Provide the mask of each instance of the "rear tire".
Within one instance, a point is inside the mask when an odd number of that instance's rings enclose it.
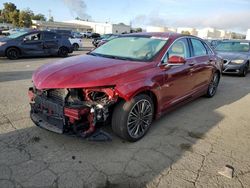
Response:
[[[125,102],[127,101],[121,101],[115,106],[114,111],[112,117],[112,128],[115,134],[116,134],[120,137],[128,141],[133,142],[140,140],[147,132],[149,129],[153,120],[154,109],[154,105],[152,100],[148,95],[142,94],[137,96],[135,96],[132,100]]]
[[[11,60],[15,60],[19,58],[20,57],[20,53],[18,49],[16,48],[9,48],[8,50],[7,48],[6,54],[7,58]]]
[[[77,51],[79,49],[79,45],[76,43],[73,44],[74,51]]]
[[[216,94],[217,89],[220,79],[220,74],[219,72],[215,72],[213,75],[213,77],[209,85],[206,95],[206,97],[211,98]]]
[[[69,52],[69,50],[65,47],[61,47],[58,52],[58,55],[61,57],[67,57]]]

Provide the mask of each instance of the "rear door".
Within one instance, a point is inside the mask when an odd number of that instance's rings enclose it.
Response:
[[[192,47],[191,53],[191,57],[193,60],[194,64],[191,69],[191,71],[193,75],[194,80],[194,84],[195,84],[193,89],[198,90],[206,86],[209,82],[211,78],[212,72],[213,71],[212,66],[210,66],[212,59],[211,52],[209,52],[207,48],[210,48],[205,46],[206,44],[201,40],[197,38],[190,38],[191,47]]]
[[[39,32],[34,32],[32,33],[24,36],[24,37],[22,41],[20,46],[22,53],[22,54],[32,56],[40,56],[44,55],[43,41],[42,41],[41,37],[41,33]]]
[[[59,46],[59,42],[58,35],[56,33],[52,32],[44,32],[43,31],[42,38],[44,42],[44,48],[45,54],[49,55],[56,54],[58,51]]]

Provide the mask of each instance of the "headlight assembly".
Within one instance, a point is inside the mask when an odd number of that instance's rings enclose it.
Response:
[[[233,60],[230,62],[237,64],[241,64],[246,60]]]

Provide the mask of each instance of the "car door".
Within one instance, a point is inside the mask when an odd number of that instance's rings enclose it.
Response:
[[[197,90],[198,91],[208,85],[209,82],[211,78],[212,72],[212,66],[210,66],[210,64],[213,60],[211,55],[208,50],[205,43],[199,39],[197,38],[190,38],[191,46],[192,46],[191,55],[191,59],[193,59],[194,64],[192,67],[191,71],[193,75],[195,85],[194,86],[193,90]]]
[[[58,35],[56,33],[52,32],[44,32],[43,31],[42,38],[44,42],[44,48],[45,54],[49,55],[56,54],[58,51],[59,46],[59,42]]]
[[[39,32],[32,32],[31,34],[25,35],[21,42],[20,48],[23,54],[27,56],[39,56],[44,55],[43,42],[41,38],[41,33]]]
[[[168,107],[179,103],[189,98],[189,94],[191,90],[193,87],[193,79],[192,75],[190,71],[191,67],[192,64],[193,66],[193,60],[189,58],[191,54],[190,51],[190,47],[187,38],[180,38],[175,41],[170,47],[167,51],[163,59],[163,63],[166,67],[164,71],[165,71],[165,79],[164,84],[162,87],[163,109],[168,108]],[[185,58],[186,62],[185,64],[181,65],[168,65],[168,59],[172,56],[179,56]]]

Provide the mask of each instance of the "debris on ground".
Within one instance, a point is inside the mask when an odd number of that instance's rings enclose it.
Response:
[[[219,174],[226,177],[231,179],[232,178],[234,177],[234,168],[233,167],[229,165],[224,165],[226,166],[222,168],[221,171],[218,172]]]

